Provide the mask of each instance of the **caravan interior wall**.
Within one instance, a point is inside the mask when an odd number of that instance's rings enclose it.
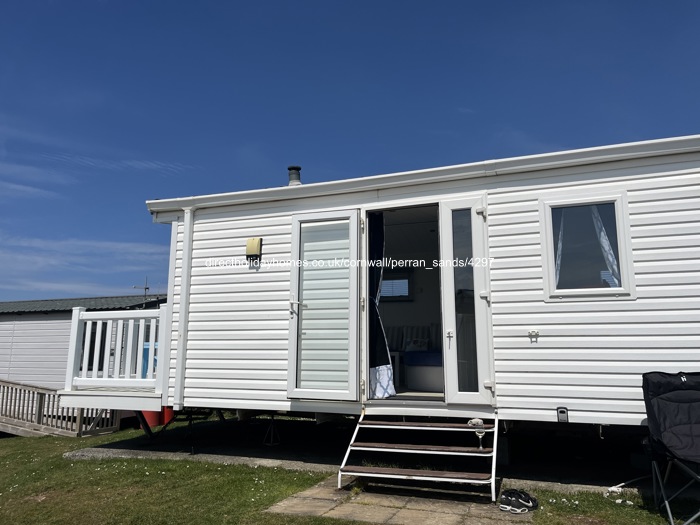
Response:
[[[360,218],[373,210],[442,205],[465,196],[484,195],[489,261],[487,290],[474,290],[488,303],[488,377],[500,419],[557,421],[556,408],[567,407],[570,422],[639,425],[644,419],[640,374],[649,370],[700,371],[700,146],[697,138],[606,148],[301,187],[149,203],[159,222],[173,222],[170,301],[173,307],[168,404],[265,410],[319,410],[356,413],[363,398],[305,404],[289,397],[289,365],[290,298],[293,294],[289,267],[245,266],[246,239],[263,238],[263,261],[293,259],[293,222],[296,215],[358,210]],[[363,335],[358,338],[360,380],[367,376]],[[447,400],[434,406],[448,412],[454,406]],[[348,297],[364,295],[361,281]],[[594,271],[578,272],[587,259]],[[361,257],[366,252],[364,241],[358,243]],[[645,154],[644,149],[674,153]],[[693,141],[692,148],[684,148],[682,140]]]

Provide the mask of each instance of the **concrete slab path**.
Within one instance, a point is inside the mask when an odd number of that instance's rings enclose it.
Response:
[[[533,513],[516,514],[500,511],[498,507],[490,502],[488,496],[477,496],[452,495],[448,497],[428,491],[392,487],[390,491],[385,492],[373,485],[366,491],[355,491],[347,488],[337,489],[337,476],[331,476],[314,487],[290,497],[270,507],[266,512],[295,515],[318,516],[365,522],[399,525],[494,525],[530,524]]]

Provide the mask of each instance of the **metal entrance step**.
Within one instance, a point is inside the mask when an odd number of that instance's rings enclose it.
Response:
[[[341,469],[344,475],[349,475],[386,478],[401,479],[431,480],[440,481],[465,482],[484,484],[489,483],[490,479],[490,473],[475,473],[448,471],[432,471],[420,469],[412,469],[354,466]]]
[[[418,421],[396,421],[374,420],[364,420],[361,425],[365,427],[388,428],[417,429],[455,430],[473,430],[475,426],[471,426],[467,423]],[[494,424],[484,423],[483,429],[490,432],[494,431]]]
[[[489,456],[493,453],[493,448],[464,447],[452,446],[406,444],[359,442],[355,442],[352,446],[352,450],[363,450],[367,451],[380,449],[388,452],[407,453],[416,453],[437,454],[454,455]]]
[[[384,416],[367,416],[363,410],[338,474],[338,487],[342,486],[342,476],[462,483],[480,485],[491,485],[491,499],[495,502],[495,467],[498,421],[495,413],[491,419],[403,416],[390,417]]]

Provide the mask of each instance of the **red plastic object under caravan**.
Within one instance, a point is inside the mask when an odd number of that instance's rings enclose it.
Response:
[[[174,415],[174,411],[172,407],[167,406],[162,408],[161,415],[161,425],[165,425],[167,424],[173,419]]]
[[[162,411],[143,411],[144,417],[150,428],[153,428],[157,426],[161,425]]]
[[[150,428],[157,427],[163,425],[167,425],[174,416],[175,418],[175,412],[172,407],[165,407],[159,412],[155,412],[151,410],[143,410],[143,417],[146,418],[146,422]]]

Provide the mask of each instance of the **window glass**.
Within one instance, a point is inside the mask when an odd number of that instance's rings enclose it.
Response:
[[[455,317],[457,325],[456,336],[458,387],[459,392],[478,392],[477,340],[476,335],[474,292],[474,267],[469,265],[454,267],[455,299]],[[471,209],[452,210],[453,230],[453,254],[456,260],[470,260],[474,257],[472,234]]]
[[[304,263],[299,270],[298,306],[297,389],[349,391],[349,363],[351,348],[351,314],[349,298],[352,277],[350,267],[333,265],[334,261],[351,260],[351,232],[349,219],[300,223],[299,247],[300,259]]]
[[[614,203],[598,203],[589,205],[551,207],[551,213],[553,236],[552,240],[554,259],[553,264],[556,289],[621,288],[621,272],[616,220]]]

